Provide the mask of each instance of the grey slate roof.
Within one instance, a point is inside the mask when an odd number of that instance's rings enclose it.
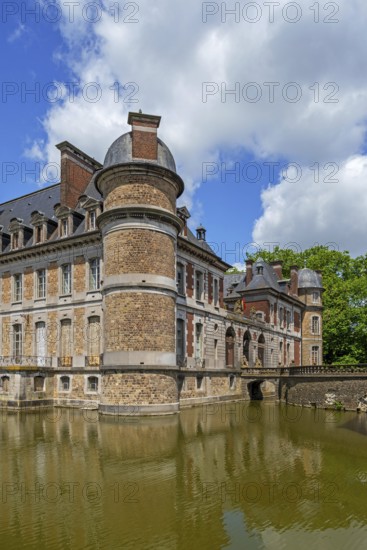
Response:
[[[308,268],[302,268],[298,273],[298,284],[299,288],[322,288],[322,284],[321,279],[319,274],[312,270]]]
[[[4,228],[4,232],[8,232],[8,229],[11,219],[16,218],[22,219],[24,224],[31,227],[31,216],[32,212],[37,211],[43,212],[47,217],[57,222],[57,220],[54,214],[54,205],[60,202],[60,184],[56,184],[42,189],[33,193],[16,198],[5,203],[0,204],[0,223]]]

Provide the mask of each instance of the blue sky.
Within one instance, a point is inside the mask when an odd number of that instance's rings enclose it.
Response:
[[[365,155],[367,76],[363,69],[367,53],[366,26],[367,14],[362,0],[274,5],[274,12],[262,2],[252,3],[252,9],[238,1],[235,15],[223,11],[223,3],[161,0],[121,3],[103,0],[96,3],[75,1],[72,14],[69,2],[25,2],[2,2],[0,42],[2,54],[0,61],[2,86],[0,159],[2,168],[1,201],[38,189],[40,179],[26,171],[46,172],[45,167],[58,164],[57,142],[68,140],[101,162],[110,143],[129,128],[126,122],[129,109],[163,116],[159,135],[171,149],[186,186],[184,200],[192,215],[192,229],[201,222],[207,227],[207,239],[229,263],[242,263],[246,250],[292,243],[292,247],[302,249],[317,243],[350,250],[354,255],[366,252],[365,237],[367,226],[367,159]],[[56,101],[46,95],[56,91]],[[25,92],[36,88],[36,96]],[[37,16],[24,9],[36,10]],[[121,93],[116,95],[117,81]]]

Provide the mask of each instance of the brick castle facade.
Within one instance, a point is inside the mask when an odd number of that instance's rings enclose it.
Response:
[[[181,407],[201,403],[242,398],[241,369],[318,364],[322,361],[322,284],[320,272],[292,267],[290,280],[283,278],[281,262],[247,261],[246,274],[226,275],[229,265],[216,255],[206,241],[206,231],[201,225],[194,236],[187,224],[190,214],[185,207],[178,208],[175,203],[185,188],[169,149],[157,136],[160,117],[130,112],[128,121],[133,129],[116,140],[109,149],[102,165],[66,141],[58,145],[61,156],[61,183],[0,205],[0,406],[11,408],[50,406],[96,407],[104,414],[165,414],[178,412]]]

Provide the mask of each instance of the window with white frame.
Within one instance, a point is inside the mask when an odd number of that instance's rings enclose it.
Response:
[[[89,261],[89,290],[98,290],[100,287],[100,259],[98,258],[94,258]]]
[[[319,316],[312,316],[311,326],[311,330],[312,334],[319,335],[320,333],[320,320]]]
[[[320,293],[316,291],[312,293],[312,302],[314,303],[318,303],[320,298]]]
[[[13,355],[14,357],[18,357],[22,356],[23,346],[23,336],[22,325],[20,324],[14,324],[13,327],[13,339],[12,343],[13,349]]]
[[[21,302],[22,300],[22,291],[23,293],[22,284],[22,274],[15,274],[13,277],[13,301],[16,302]]]
[[[203,300],[204,292],[204,273],[200,271],[196,271],[195,274],[195,296],[196,300],[201,301]]]
[[[42,299],[46,298],[46,271],[45,269],[41,269],[36,271],[36,295],[37,299]]]
[[[61,293],[64,295],[71,294],[71,264],[65,264],[61,266]]]
[[[319,346],[312,346],[311,353],[311,359],[312,365],[318,365],[319,363]]]

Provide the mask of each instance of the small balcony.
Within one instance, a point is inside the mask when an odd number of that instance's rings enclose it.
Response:
[[[0,356],[0,368],[25,368],[46,367],[50,368],[52,365],[52,357],[35,356],[31,356],[15,355],[13,356]]]
[[[73,363],[73,359],[72,356],[63,356],[58,358],[58,367],[61,368],[71,368]]]
[[[97,368],[103,365],[103,356],[102,354],[100,355],[85,356],[85,367],[93,367]]]

